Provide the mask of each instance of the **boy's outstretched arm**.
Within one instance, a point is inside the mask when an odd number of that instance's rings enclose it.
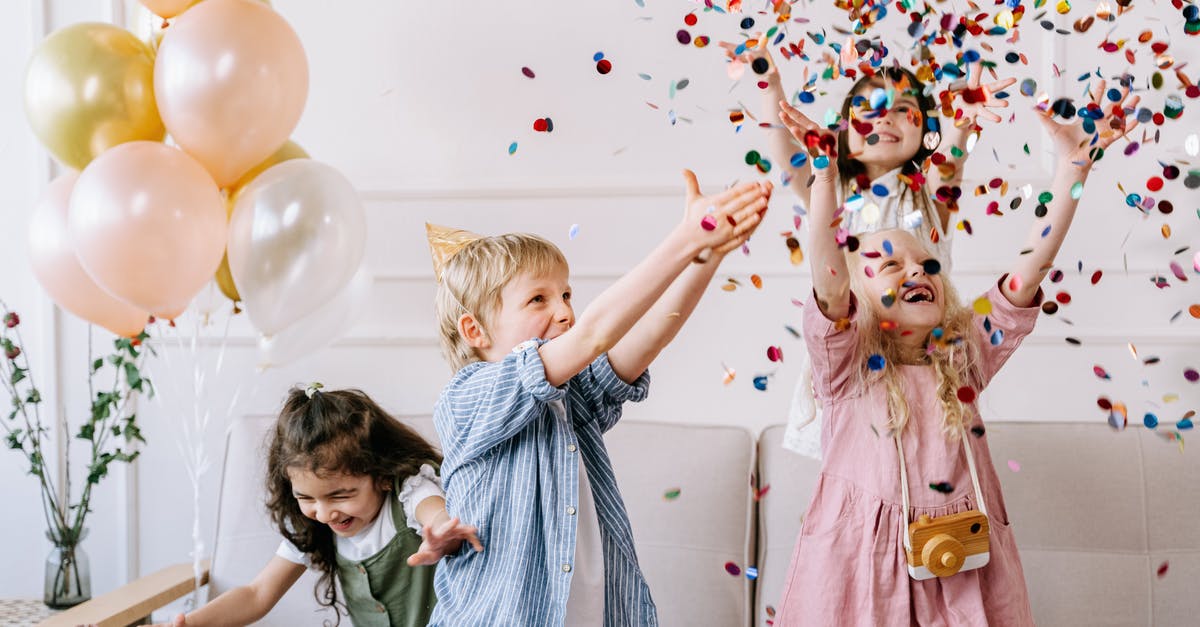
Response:
[[[1110,113],[1095,123],[1098,135],[1087,134],[1079,124],[1060,125],[1047,112],[1039,111],[1040,120],[1054,143],[1057,160],[1054,180],[1050,192],[1053,197],[1047,204],[1044,217],[1035,219],[1025,246],[1001,288],[1008,301],[1017,307],[1027,307],[1033,303],[1041,282],[1051,267],[1074,217],[1079,200],[1074,197],[1075,185],[1084,185],[1098,152],[1106,149],[1119,138],[1124,136],[1139,123],[1129,110],[1135,111],[1140,99],[1137,95],[1129,99],[1129,90],[1125,89],[1120,100],[1111,107],[1121,107],[1126,114],[1116,118]],[[1100,81],[1091,91],[1092,103],[1104,108],[1101,99],[1105,93],[1105,81]]]
[[[541,345],[539,351],[548,384],[555,386],[562,385],[589,365],[595,358],[611,349],[654,304],[682,271],[705,249],[716,249],[748,232],[757,222],[757,211],[749,207],[765,196],[758,183],[748,181],[712,198],[688,214],[646,258],[597,297],[580,316],[573,327],[562,335]]]
[[[671,342],[698,304],[721,262],[727,254],[741,246],[754,231],[767,207],[772,189],[769,181],[759,185],[760,195],[743,208],[742,212],[754,212],[746,218],[751,224],[750,229],[714,250],[712,255],[704,262],[690,264],[679,276],[653,306],[608,353],[608,360],[616,375],[627,383],[632,383],[645,371],[661,351]],[[690,171],[684,171],[687,190],[687,212],[696,215],[715,200],[702,196],[695,175]]]

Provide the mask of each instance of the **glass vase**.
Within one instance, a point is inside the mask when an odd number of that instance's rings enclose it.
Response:
[[[88,533],[85,527],[77,535],[71,530],[52,529],[46,532],[53,546],[46,559],[45,568],[44,603],[51,608],[60,609],[68,608],[89,600],[91,596],[90,569],[87,555],[80,545]]]

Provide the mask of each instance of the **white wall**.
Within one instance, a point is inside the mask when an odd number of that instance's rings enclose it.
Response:
[[[718,49],[678,45],[674,34],[695,4],[681,0],[562,2],[527,0],[499,3],[277,0],[273,3],[297,30],[307,50],[312,78],[307,108],[294,138],[315,157],[344,171],[362,192],[369,218],[368,257],[377,275],[377,290],[366,318],[335,346],[288,368],[257,375],[249,326],[235,319],[221,369],[209,377],[201,404],[215,412],[204,441],[218,463],[229,396],[241,390],[235,413],[273,412],[289,385],[318,379],[330,387],[359,386],[399,413],[428,413],[449,374],[438,353],[432,314],[433,285],[422,223],[430,220],[486,233],[519,230],[539,232],[561,245],[571,262],[579,304],[585,304],[648,251],[679,217],[681,201],[679,169],[693,167],[708,190],[756,175],[742,160],[747,149],[767,149],[759,130],[750,126],[735,134],[727,112],[741,101],[757,113],[758,95],[748,77],[732,88]],[[1132,160],[1115,152],[1099,164],[1060,260],[1067,278],[1047,291],[1068,290],[1075,300],[1041,325],[994,383],[984,408],[996,420],[1104,421],[1094,401],[1101,394],[1127,402],[1134,420],[1152,408],[1166,424],[1198,405],[1200,392],[1181,375],[1186,366],[1200,367],[1200,322],[1185,313],[1172,323],[1171,315],[1200,300],[1195,272],[1182,284],[1166,268],[1175,248],[1194,247],[1177,258],[1187,269],[1200,237],[1196,192],[1173,180],[1161,195],[1175,202],[1174,214],[1142,216],[1126,206],[1116,184],[1141,192],[1158,159],[1181,159],[1183,135],[1200,130],[1194,99],[1182,119],[1163,126],[1162,146],[1147,146]],[[747,257],[729,260],[716,282],[735,277],[743,286],[732,293],[713,287],[690,324],[655,366],[652,398],[627,410],[627,418],[738,425],[754,430],[785,419],[802,345],[783,328],[800,324],[793,300],[807,294],[807,269],[791,267],[780,232],[791,230],[793,196],[780,192]],[[188,559],[192,525],[191,490],[178,450],[179,420],[193,411],[192,362],[212,372],[223,333],[216,325],[199,332],[198,357],[171,337],[154,369],[162,395],[142,408],[141,421],[148,441],[136,477],[117,475],[97,495],[87,550],[92,556],[94,590],[102,593],[134,575]],[[86,19],[110,20],[130,8],[120,3],[29,2],[5,11],[1,156],[9,202],[1,208],[6,226],[21,224],[38,191],[30,181],[44,180],[44,152],[32,141],[20,112],[19,79],[43,10],[48,29]],[[985,199],[966,198],[961,218],[970,219],[976,235],[957,234],[954,277],[965,296],[984,290],[1015,256],[1028,226],[1033,204],[1003,217],[984,216]],[[1044,190],[1051,163],[1026,98],[1013,96],[1016,121],[985,133],[969,170],[967,189],[996,175]],[[0,536],[10,539],[18,568],[0,569],[0,597],[40,595],[40,563],[45,550],[32,480],[18,478],[0,483],[3,500],[22,504],[0,522]],[[1082,92],[1074,77],[1096,66],[1102,24],[1067,45],[1028,20],[1019,45],[1033,65],[1000,68],[1069,96]],[[86,407],[81,377],[83,325],[42,312],[25,318],[29,329],[47,328],[45,344],[62,347],[61,376],[69,408]],[[1169,23],[1179,63],[1197,54],[1183,47],[1179,12],[1142,3],[1121,18],[1115,38]],[[26,310],[37,310],[40,297],[13,248],[3,247],[0,295]],[[822,5],[795,9],[814,24],[790,24],[792,42],[845,15]],[[737,19],[704,12],[690,32],[718,39],[736,37]],[[211,535],[218,464],[203,478],[201,532]],[[796,60],[784,63],[785,84],[797,88],[804,67]],[[599,50],[614,62],[613,73],[601,77],[590,59]],[[830,85],[833,95],[808,108],[819,117],[848,83]],[[8,478],[21,472],[15,455],[2,454],[0,468]],[[1147,367],[1130,356],[1128,344],[1162,361]],[[753,374],[775,372],[766,393],[752,387]],[[1169,74],[1166,89],[1142,97],[1155,107],[1176,85]],[[534,133],[532,122],[549,115],[554,133]],[[770,344],[784,348],[782,366],[765,358]],[[739,372],[734,384],[722,386],[723,362]],[[685,77],[691,84],[670,99],[668,85]],[[1170,277],[1171,288],[1157,289],[1149,279],[1157,273]],[[1136,73],[1145,78],[1152,58],[1140,53]],[[1056,79],[1043,61],[1050,57],[1065,71]],[[181,342],[197,332],[183,323],[176,332]],[[1100,381],[1091,366],[1106,367],[1113,380]],[[763,276],[762,291],[748,285],[751,272]],[[1096,268],[1105,272],[1097,286],[1087,280]],[[996,58],[1012,47],[995,40]],[[523,65],[537,73],[532,81],[520,74]],[[567,238],[572,224],[580,225],[578,238]]]

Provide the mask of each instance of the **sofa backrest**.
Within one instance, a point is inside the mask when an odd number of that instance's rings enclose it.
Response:
[[[236,419],[227,431],[226,445],[210,574],[209,599],[231,588],[249,583],[273,556],[281,539],[271,522],[265,508],[265,482],[267,439],[276,419],[272,416],[249,416]],[[315,625],[334,618],[332,610],[320,608],[312,594],[318,577],[309,570],[288,592],[259,625]],[[432,442],[439,442],[430,417],[415,417],[402,420]],[[348,626],[348,618],[341,623]]]
[[[751,619],[753,583],[744,573],[746,567],[754,565],[754,513],[751,484],[755,466],[754,437],[741,427],[717,427],[629,421],[618,424],[605,438],[633,530],[638,557],[664,627],[748,625]],[[735,575],[725,569],[731,563],[741,572]]]
[[[1200,535],[1194,523],[1200,510],[1200,463],[1195,454],[1181,454],[1180,448],[1161,433],[1134,426],[1118,434],[1102,423],[1008,423],[988,424],[988,438],[1021,556],[1035,619],[1039,626],[1191,625],[1200,620],[1200,605],[1189,591],[1200,574]],[[760,506],[759,556],[760,580],[755,625],[764,625],[769,616],[765,608],[778,602],[803,512],[807,509],[815,482],[818,463],[782,449],[783,425],[767,428],[760,437],[760,483],[772,485]],[[1158,571],[1165,562],[1168,571],[1159,578]]]

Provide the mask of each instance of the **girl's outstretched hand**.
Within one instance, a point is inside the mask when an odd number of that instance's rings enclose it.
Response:
[[[1001,122],[1001,117],[990,109],[1007,108],[1010,104],[1005,100],[996,97],[995,94],[1016,82],[1015,78],[1009,78],[981,85],[980,80],[983,70],[982,61],[976,61],[969,66],[968,77],[965,83],[965,88],[950,88],[949,95],[955,100],[962,99],[955,105],[962,113],[961,118],[973,123],[980,117],[993,123]]]
[[[801,144],[811,158],[825,156],[829,162],[822,167],[815,163],[812,168],[813,174],[819,180],[835,180],[837,175],[837,136],[835,132],[816,123],[799,110],[781,99],[780,104],[780,118],[795,140]]]
[[[771,81],[779,79],[779,73],[777,67],[769,51],[766,38],[763,33],[757,33],[743,45],[724,41],[717,43],[725,52],[727,58],[732,61],[736,61],[747,65],[763,80]],[[755,62],[760,59],[765,60],[765,66],[761,63],[755,68]],[[738,48],[742,48],[742,52],[738,52]]]
[[[417,551],[406,560],[409,566],[435,565],[442,557],[457,552],[461,547],[464,541],[469,542],[476,552],[481,552],[484,548],[477,535],[478,530],[475,526],[465,525],[457,518],[452,518],[436,526],[425,525],[422,532],[423,541]]]
[[[704,247],[712,249],[714,254],[723,255],[735,249],[745,242],[761,222],[762,217],[766,210],[773,187],[770,182],[746,182],[738,184],[722,192],[707,196],[702,194],[695,174],[690,170],[684,170],[686,197],[684,223],[690,225],[699,225],[704,234]]]
[[[1061,124],[1056,121],[1049,110],[1038,112],[1039,118],[1052,140],[1060,160],[1068,161],[1077,166],[1087,167],[1100,158],[1108,147],[1139,125],[1136,117],[1126,112],[1131,110],[1136,112],[1141,96],[1130,97],[1130,90],[1126,87],[1119,92],[1119,99],[1109,104],[1107,110],[1102,102],[1107,97],[1106,81],[1101,80],[1090,89],[1091,100],[1085,110],[1099,112],[1100,118],[1094,120],[1095,133],[1085,131],[1082,124],[1071,123]]]
[[[161,623],[152,625],[151,627],[186,627],[187,624],[185,614],[179,613],[170,623]]]

